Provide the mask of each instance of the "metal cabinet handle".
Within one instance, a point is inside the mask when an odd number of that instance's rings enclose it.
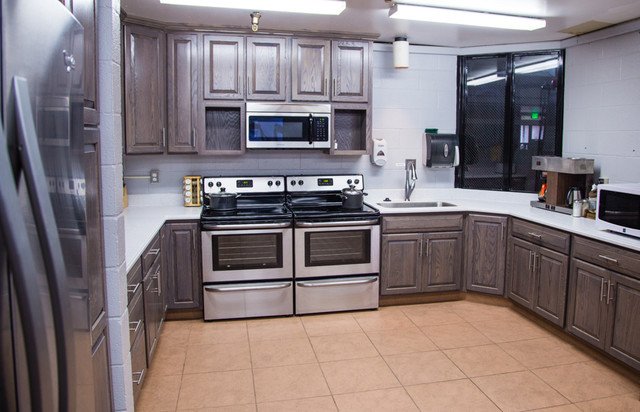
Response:
[[[127,288],[127,292],[130,293],[135,294],[140,286],[141,284],[139,281],[137,284],[133,285],[129,284]]]
[[[328,95],[329,94],[328,91],[328,78],[325,78],[324,85],[324,93]]]
[[[535,237],[539,239],[542,238],[542,235],[534,233],[535,232],[528,232],[529,235]]]
[[[604,292],[604,288],[605,280],[603,277],[601,280],[600,297],[600,301],[602,302],[605,297]]]
[[[533,274],[537,273],[536,267],[537,269],[536,260],[539,255],[538,255],[535,253],[533,253],[533,268],[532,272]]]
[[[133,372],[132,375],[138,375],[138,379],[133,381],[134,384],[139,385],[142,383],[143,378],[145,370],[144,368],[142,371],[138,372]]]
[[[501,241],[504,241],[505,237],[506,229],[506,225],[505,227],[504,223],[501,223]]]
[[[611,292],[611,286],[614,286],[610,279],[608,282],[607,291],[607,302],[606,300],[607,305],[614,300],[613,295]]]
[[[430,241],[428,240],[424,243],[426,243],[426,255],[424,255],[428,257],[430,253]]]
[[[612,263],[618,264],[618,260],[614,258],[609,257],[605,255],[598,255],[598,257]]]
[[[419,257],[422,257],[423,255],[423,242],[421,239],[418,241],[419,245]]]
[[[534,271],[532,269],[532,256],[533,252],[531,251],[529,251],[529,256],[528,269],[530,272]]]
[[[161,295],[161,281],[160,277],[161,271],[159,267],[153,276],[152,274],[152,278],[155,280],[157,280],[157,284],[159,286],[151,291],[155,293],[159,296]]]
[[[163,144],[162,142],[163,147],[166,147],[166,129],[164,128],[162,128],[162,140]]]
[[[196,127],[192,128],[192,145],[195,145],[196,137],[196,128],[194,128]]]
[[[249,291],[263,290],[274,289],[284,289],[292,286],[291,281],[286,283],[280,283],[260,285],[248,286],[206,286],[204,291],[213,292],[233,292],[242,291],[240,292]]]
[[[336,89],[337,91],[336,80],[335,78],[333,81],[333,96],[335,97],[337,94]]]
[[[141,319],[136,322],[128,322],[131,324],[129,325],[136,324],[135,328],[131,328],[130,326],[129,330],[130,332],[134,332],[134,334],[137,333],[137,332],[140,327],[142,323],[142,319]]]
[[[160,252],[160,248],[156,248],[158,249],[153,249],[149,250],[148,254],[158,255]]]
[[[332,281],[321,281],[301,282],[303,281],[296,282],[296,285],[300,287],[317,287],[340,286],[355,285],[373,283],[377,280],[377,276],[373,276],[375,277],[371,277],[360,279],[348,280],[338,281],[340,280]]]

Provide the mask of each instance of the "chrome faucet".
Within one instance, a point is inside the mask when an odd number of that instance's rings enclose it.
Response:
[[[405,180],[405,201],[409,201],[412,193],[415,188],[416,180],[417,182],[416,163],[416,159],[405,159],[405,169],[406,173]]]

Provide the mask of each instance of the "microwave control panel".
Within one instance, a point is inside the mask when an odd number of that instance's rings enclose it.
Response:
[[[319,141],[329,141],[329,132],[328,134],[329,127],[328,125],[329,121],[328,117],[314,117],[314,136],[315,136],[314,140]]]

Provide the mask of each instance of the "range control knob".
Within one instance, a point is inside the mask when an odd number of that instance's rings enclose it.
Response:
[[[355,179],[354,183],[357,184],[361,183],[360,182],[359,179]]]
[[[352,182],[351,178],[350,180],[349,178],[347,181],[347,184],[351,184]]]
[[[281,184],[282,183],[278,180],[276,180],[275,184],[276,186],[280,186]]]
[[[269,187],[273,186],[273,181],[269,180],[267,183],[267,184]]]
[[[211,182],[208,182],[208,187],[213,187],[214,183],[213,185],[213,182],[209,181]]]
[[[296,181],[294,180],[292,180],[291,183],[292,186],[295,186],[296,185]]]
[[[217,183],[216,181],[216,185],[217,187],[221,187],[222,185],[222,184],[219,180]]]
[[[298,180],[298,185],[302,186],[304,183],[304,181],[302,180]]]

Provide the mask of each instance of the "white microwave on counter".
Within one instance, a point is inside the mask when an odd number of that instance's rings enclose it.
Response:
[[[261,103],[246,103],[246,148],[251,149],[330,149],[331,117],[331,104]]]
[[[598,198],[596,214],[596,227],[599,229],[608,230],[638,237],[640,237],[640,183],[631,183],[629,184],[604,184],[598,186]]]

